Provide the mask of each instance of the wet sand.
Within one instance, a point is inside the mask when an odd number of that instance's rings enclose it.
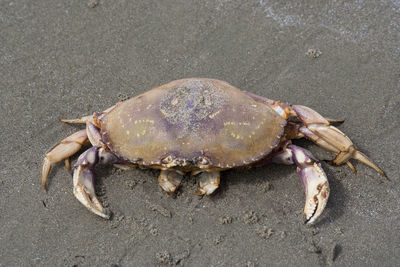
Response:
[[[0,187],[0,266],[148,266],[161,265],[202,266],[272,266],[281,265],[393,266],[400,262],[400,171],[399,167],[400,77],[400,5],[397,0],[371,4],[363,1],[336,1],[330,5],[316,1],[312,3],[284,4],[273,1],[148,1],[99,1],[97,6],[91,1],[9,1],[0,1],[0,126],[1,130]],[[325,116],[345,120],[340,128],[387,173],[391,181],[386,181],[370,168],[354,163],[359,173],[355,176],[347,166],[334,167],[323,162],[331,187],[331,195],[325,211],[317,223],[310,227],[303,224],[304,193],[294,167],[274,165],[245,171],[228,171],[223,173],[220,189],[211,198],[194,196],[196,181],[188,176],[176,196],[171,198],[161,191],[157,183],[158,170],[137,170],[126,172],[102,167],[97,170],[97,194],[104,205],[115,214],[109,222],[90,213],[72,195],[72,178],[60,163],[51,171],[48,194],[44,192],[39,179],[42,158],[47,149],[81,127],[59,123],[61,118],[73,118],[105,109],[121,99],[139,94],[164,83],[186,77],[206,77],[224,80],[242,89],[270,98],[309,106]],[[299,140],[294,143],[309,148],[320,160],[334,157],[310,142]]]

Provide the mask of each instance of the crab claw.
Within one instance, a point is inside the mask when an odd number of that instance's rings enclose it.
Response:
[[[297,173],[299,174],[301,181],[303,185],[306,196],[306,200],[304,210],[306,217],[306,223],[311,224],[321,215],[326,205],[329,195],[329,184],[326,175],[317,159],[307,150],[297,146],[293,145],[289,145],[288,148],[293,154],[293,159],[297,167]]]
[[[311,224],[322,214],[328,200],[329,194],[329,184],[326,175],[317,159],[307,150],[298,146],[290,144],[290,143],[282,148],[284,149],[271,158],[271,161],[275,163],[286,164],[297,164],[297,173],[298,173],[302,182],[306,197],[304,212],[306,216],[306,223]]]
[[[87,208],[92,212],[106,219],[110,219],[110,216],[105,210],[96,196],[94,186],[94,172],[90,169],[86,169],[80,165],[74,172],[73,179],[73,185],[74,183],[73,192],[75,197]]]
[[[305,203],[304,212],[306,216],[306,223],[311,224],[321,215],[326,205],[329,195],[329,185],[325,174],[321,167],[320,163],[313,162],[313,164],[303,168],[298,167],[297,171],[300,176],[306,195],[306,199]]]
[[[79,157],[77,162],[74,167],[73,182],[73,192],[75,197],[88,209],[92,212],[106,219],[110,219],[110,216],[103,207],[99,201],[96,196],[94,183],[95,179],[94,174],[94,167],[99,163],[103,164],[108,163],[115,163],[116,159],[111,153],[104,151],[104,149],[100,147],[92,147],[86,151]]]

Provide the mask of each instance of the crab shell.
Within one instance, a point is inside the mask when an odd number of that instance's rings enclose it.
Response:
[[[116,156],[126,161],[146,167],[165,169],[174,169],[182,171],[219,170],[250,164],[261,159],[271,152],[273,148],[277,146],[283,133],[286,122],[278,113],[268,106],[257,102],[240,90],[225,82],[212,79],[185,79],[174,81],[118,104],[109,112],[99,117],[101,128],[102,141]]]

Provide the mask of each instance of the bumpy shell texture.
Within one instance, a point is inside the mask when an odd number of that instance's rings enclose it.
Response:
[[[269,107],[255,101],[238,89],[225,82],[211,79],[184,79],[171,82],[123,102],[119,104],[102,119],[102,130],[103,140],[112,151],[123,159],[144,165],[161,165],[170,167],[179,166],[187,166],[193,170],[197,168],[224,169],[249,164],[267,155],[278,144],[286,122],[274,111]]]

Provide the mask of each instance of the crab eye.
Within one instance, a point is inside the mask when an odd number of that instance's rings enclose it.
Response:
[[[196,161],[198,165],[209,165],[210,162],[209,161],[206,157],[202,156],[201,156],[199,157],[198,157]]]

